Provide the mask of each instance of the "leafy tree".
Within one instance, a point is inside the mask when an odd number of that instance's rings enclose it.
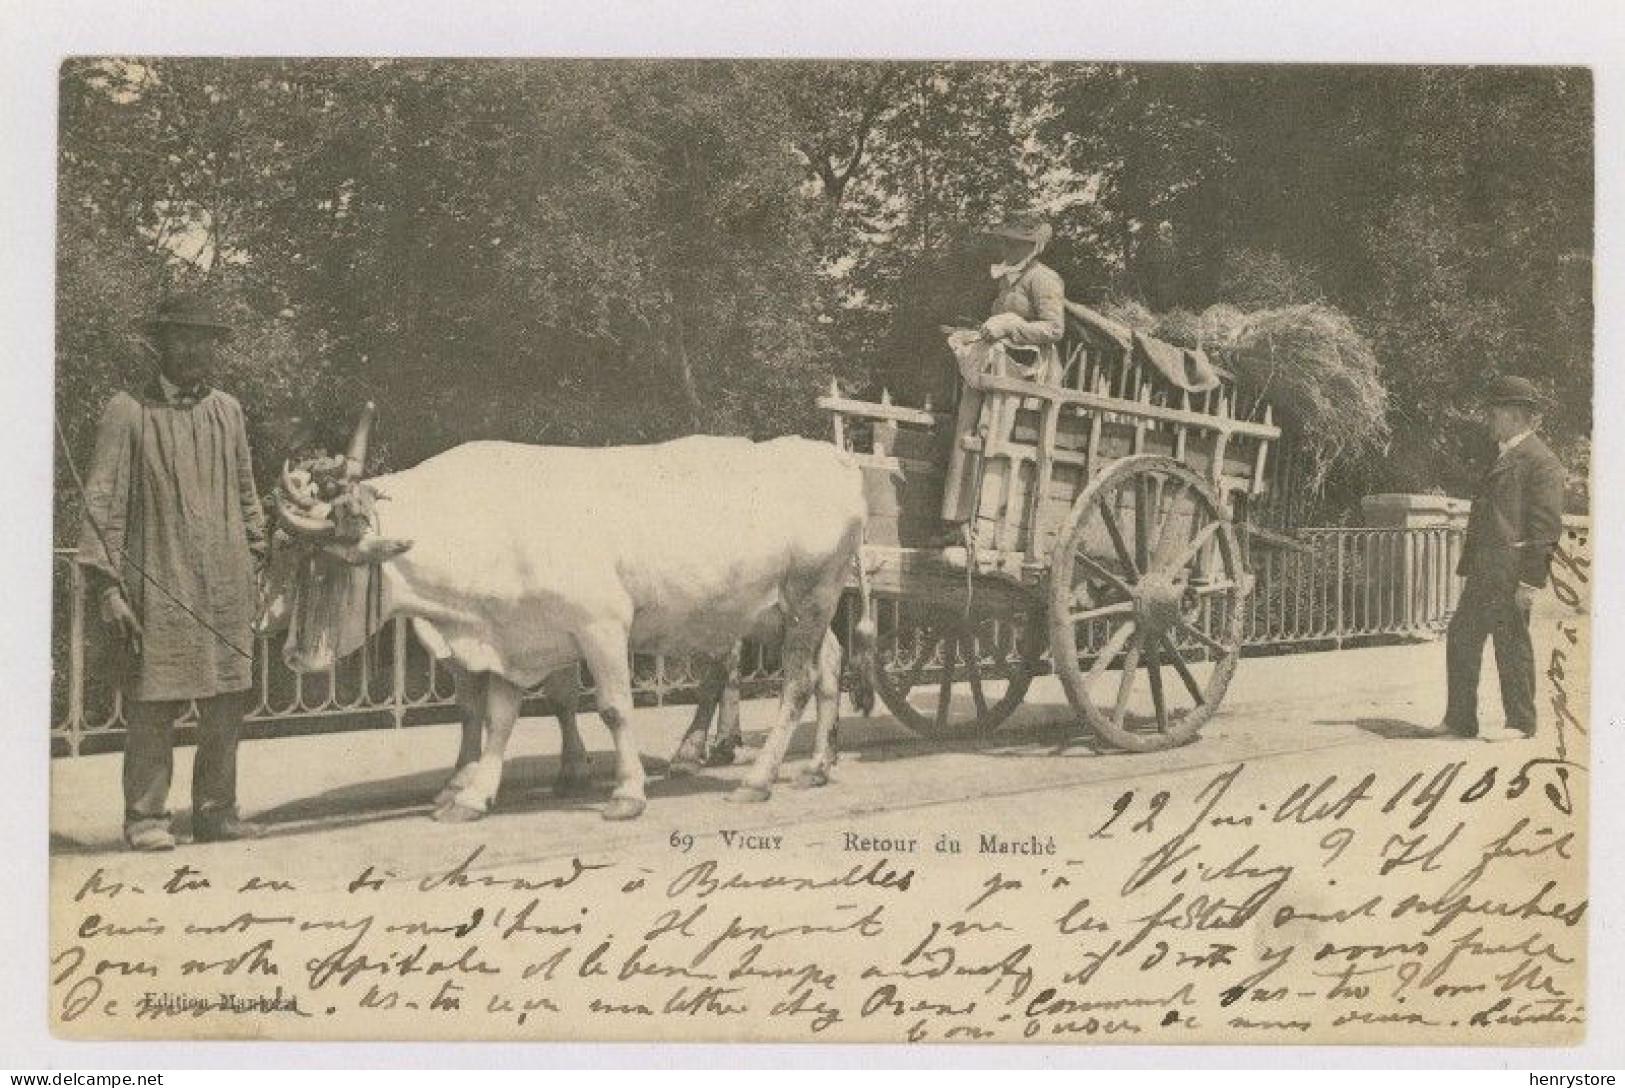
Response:
[[[1534,376],[1557,400],[1549,428],[1577,466],[1590,428],[1592,127],[1590,75],[1567,69],[775,62],[490,61],[72,59],[61,67],[57,389],[69,442],[82,457],[101,401],[150,365],[132,326],[166,285],[200,285],[219,296],[239,325],[224,381],[243,396],[264,462],[289,448],[293,419],[337,437],[366,395],[381,400],[380,460],[395,467],[476,436],[584,444],[651,440],[698,429],[759,435],[823,431],[813,400],[830,378],[918,400],[937,388],[940,324],[981,317],[991,292],[973,230],[994,213],[1034,204],[1051,212],[1058,233],[1048,255],[1078,299],[1136,296],[1159,310],[1324,301],[1348,313],[1377,349],[1395,409],[1389,455],[1339,468],[1329,480],[1327,517],[1371,489],[1468,489],[1481,440],[1465,409],[1489,369]]]
[[[1442,489],[1470,494],[1485,441],[1469,413],[1477,391],[1492,370],[1526,374],[1548,389],[1557,403],[1548,429],[1574,462],[1590,426],[1591,83],[1587,72],[1563,69],[1193,66],[1170,68],[1088,66],[1062,76],[1052,134],[1067,141],[1077,172],[1099,179],[1097,243],[1119,239],[1113,287],[1160,304],[1197,309],[1217,301],[1269,306],[1322,299],[1350,313],[1377,348],[1394,407],[1394,444],[1381,460],[1343,466],[1330,480],[1331,506],[1351,506],[1365,491]]]
[[[837,266],[834,305],[844,353],[866,361],[869,370],[895,385],[920,388],[933,384],[942,345],[935,325],[960,317],[983,318],[993,293],[986,278],[987,254],[978,250],[974,233],[997,213],[1044,203],[1054,195],[1049,174],[1057,160],[1039,139],[1039,126],[1047,115],[1052,74],[1044,65],[937,63],[896,66],[887,85],[894,105],[880,115],[866,139],[862,171],[846,181],[828,260]]]
[[[135,345],[122,331],[166,284],[195,280],[230,302],[244,328],[235,340],[234,381],[258,419],[313,418],[335,431],[366,394],[381,399],[383,455],[407,463],[471,436],[497,435],[534,441],[638,441],[700,428],[763,434],[810,427],[819,376],[812,270],[802,259],[808,227],[781,104],[751,66],[728,64],[471,63],[348,61],[165,61],[73,62],[63,67],[63,305],[58,375],[77,448],[105,393],[127,375]]]

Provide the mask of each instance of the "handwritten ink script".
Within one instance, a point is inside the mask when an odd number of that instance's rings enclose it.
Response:
[[[662,825],[659,806],[611,838],[591,813],[533,813],[449,829],[426,821],[393,823],[391,836],[421,839],[406,865],[364,835],[291,852],[272,841],[155,856],[115,853],[54,857],[49,1003],[55,1030],[70,1037],[419,1038],[1135,1043],[1248,1042],[1559,1044],[1580,1041],[1586,1028],[1587,624],[1581,605],[1587,566],[1565,554],[1554,569],[1563,586],[1533,616],[1544,716],[1538,739],[1506,745],[1435,739],[1306,748],[1286,758],[1191,761],[1181,769],[1105,776],[1067,790],[1020,791],[963,805],[785,819],[773,807],[707,806],[709,825]],[[535,820],[580,818],[575,849],[526,851]]]
[[[1309,1039],[1350,1041],[1558,1041],[1579,1038],[1585,1018],[1583,954],[1587,909],[1573,767],[1545,756],[1511,764],[1465,757],[1276,780],[1245,763],[1181,776],[1156,787],[1098,791],[1045,822],[1057,829],[911,830],[888,821],[773,831],[675,832],[625,852],[486,867],[483,846],[416,876],[361,868],[337,887],[305,888],[295,873],[257,874],[251,864],[146,863],[139,876],[90,865],[58,904],[49,994],[59,1031],[72,1036],[394,1036],[1151,1042]]]

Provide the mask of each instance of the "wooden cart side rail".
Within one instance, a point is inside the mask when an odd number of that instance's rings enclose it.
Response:
[[[975,385],[985,398],[978,433],[955,436],[956,445],[983,460],[980,487],[987,495],[979,503],[977,550],[988,553],[1023,551],[1026,567],[1045,562],[1050,541],[1044,527],[1056,521],[1051,485],[1060,465],[1092,476],[1102,465],[1104,428],[1129,428],[1131,454],[1147,453],[1149,432],[1172,432],[1175,458],[1183,463],[1197,442],[1212,465],[1205,473],[1228,509],[1235,494],[1260,496],[1267,483],[1268,447],[1282,435],[1266,407],[1263,421],[1231,417],[1224,389],[1200,399],[1182,395],[1178,407],[1157,402],[1144,382],[1132,399],[1103,388],[1087,391],[1038,384],[1008,375],[983,375]],[[834,444],[867,470],[889,472],[906,481],[913,502],[939,471],[916,436],[944,433],[953,418],[947,414],[894,404],[884,392],[878,403],[846,397],[834,383],[817,404],[831,415]],[[924,514],[916,501],[907,515],[883,501],[886,511],[874,541],[891,539],[890,523],[917,527]],[[1088,427],[1087,448],[1060,448],[1057,434],[1074,415]],[[1035,432],[1016,439],[1014,431],[1021,409],[1038,408]],[[1231,462],[1226,454],[1241,442],[1251,443],[1243,457],[1245,468]],[[918,538],[920,534],[898,528],[904,537]]]
[[[1145,454],[1147,431],[1166,427],[1174,432],[1176,460],[1185,461],[1190,432],[1212,436],[1210,482],[1228,509],[1232,492],[1257,493],[1262,485],[1268,447],[1281,434],[1267,408],[1264,423],[1230,417],[1221,401],[1217,415],[1191,409],[1155,404],[1148,388],[1141,384],[1137,399],[1130,400],[1104,392],[1058,389],[1003,375],[985,375],[979,383],[995,422],[985,430],[979,446],[990,464],[997,462],[1008,465],[999,477],[1008,488],[1016,485],[1022,462],[1032,462],[1032,500],[1024,503],[1013,501],[1009,494],[994,502],[998,519],[994,539],[1007,548],[1018,520],[1028,565],[1044,561],[1048,542],[1042,530],[1051,482],[1057,464],[1080,464],[1092,475],[1100,466],[1101,422],[1109,420],[1132,427],[1131,455]],[[1037,442],[1009,440],[1002,416],[1023,401],[1028,407],[1041,406]],[[1090,423],[1089,448],[1075,453],[1056,448],[1056,433],[1061,416],[1067,412],[1087,417]],[[1255,444],[1244,476],[1226,472],[1227,453],[1233,438]]]
[[[929,460],[848,450],[844,452],[849,462],[861,468],[903,474],[918,473],[922,474],[932,472],[937,466]]]
[[[1111,396],[1043,385],[1017,378],[998,376],[983,376],[978,383],[982,390],[1039,398],[1088,409],[1196,427],[1273,441],[1281,437],[1281,429],[1274,425],[1168,407],[1144,401],[1129,400]]]
[[[897,405],[863,401],[835,396],[824,396],[817,399],[817,406],[828,411],[857,417],[925,426],[934,426],[950,419],[948,415]]]

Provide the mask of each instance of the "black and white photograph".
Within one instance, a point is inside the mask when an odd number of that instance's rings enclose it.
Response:
[[[24,770],[49,782],[48,853],[48,985],[25,996],[59,1040],[901,1044],[1574,1047],[1603,1027],[1590,1012],[1592,777],[1593,468],[1597,95],[1588,65],[1056,59],[1032,57],[263,55],[140,51],[70,54],[57,61],[51,338],[51,468],[50,551],[49,720],[16,724],[50,741]]]

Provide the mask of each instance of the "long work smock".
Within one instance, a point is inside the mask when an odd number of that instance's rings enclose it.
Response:
[[[142,650],[126,686],[126,696],[140,701],[203,698],[248,689],[252,683],[252,662],[238,651],[252,651],[256,563],[265,556],[266,522],[255,491],[245,420],[237,399],[213,389],[195,398],[173,394],[156,384],[138,395],[120,392],[110,400],[99,422],[94,455],[88,469],[78,556],[98,594],[120,582],[143,628]]]

